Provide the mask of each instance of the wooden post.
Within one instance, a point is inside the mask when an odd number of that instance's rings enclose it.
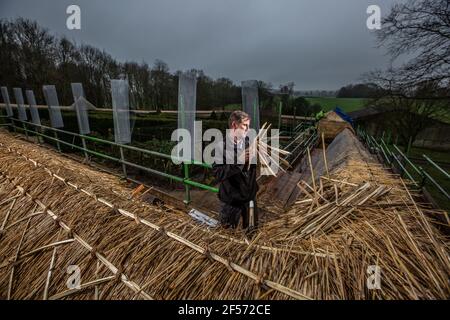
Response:
[[[278,112],[279,110],[278,128],[280,131],[281,132],[282,119],[281,115],[282,117],[282,104],[281,100],[279,104],[279,108]]]
[[[254,202],[252,201],[250,201],[249,206],[249,227],[252,228],[255,226],[254,211]]]
[[[311,172],[312,184],[313,184],[314,192],[316,192],[317,191],[316,186],[314,172],[313,168],[312,161],[310,153],[310,149],[308,146],[307,151],[308,159]]]
[[[324,137],[324,133],[322,132],[321,136],[322,140],[323,152],[324,162],[327,174],[327,177],[330,178],[330,176],[328,166],[326,155],[326,151]]]

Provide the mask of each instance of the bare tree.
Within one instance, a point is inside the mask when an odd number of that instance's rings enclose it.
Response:
[[[408,61],[399,67],[392,67],[385,71],[377,70],[364,75],[366,82],[376,84],[376,98],[370,101],[370,105],[389,113],[382,126],[398,133],[405,144],[411,137],[413,141],[422,130],[437,120],[450,117],[450,0],[411,0],[393,6],[389,15],[383,19],[382,29],[377,32],[378,46],[387,48],[393,63],[401,56],[411,57]]]
[[[51,78],[55,72],[55,68],[52,62],[55,57],[54,37],[50,34],[48,30],[41,28],[37,23],[25,19],[19,18],[12,24],[13,36],[12,40],[16,45],[17,51],[13,53],[16,55],[15,60],[18,75],[21,79],[21,83],[16,83],[22,87],[33,86],[39,83],[44,83],[46,79]],[[36,98],[40,97],[41,89],[36,87],[32,88],[36,90]]]
[[[173,79],[172,75],[170,74],[168,65],[164,61],[157,59],[154,63],[153,67],[151,70],[151,80],[154,97],[154,103],[157,110],[166,109],[170,107],[171,101],[171,97],[176,95],[173,94],[174,90]]]
[[[422,85],[430,82],[442,88],[448,88],[450,84],[450,0],[411,0],[403,3],[394,5],[389,15],[383,19],[382,27],[377,33],[377,37],[380,47],[385,47],[392,58],[392,63],[401,56],[413,56],[408,62],[397,68],[391,68],[386,71],[375,71],[368,74],[367,79],[374,82],[391,93],[407,98],[414,94],[415,90]],[[438,99],[450,97],[448,90],[443,95],[421,98],[425,99]]]
[[[178,73],[171,73],[168,65],[159,59],[151,66],[144,62],[138,63],[131,61],[121,63],[114,59],[111,55],[104,51],[87,44],[78,45],[69,39],[52,35],[47,29],[40,27],[36,22],[21,18],[10,21],[0,18],[0,77],[0,84],[10,87],[22,87],[28,89],[33,89],[38,103],[45,103],[42,91],[42,84],[55,84],[57,88],[59,101],[63,105],[73,104],[73,99],[70,82],[81,82],[87,99],[98,107],[111,107],[110,79],[117,79],[121,74],[129,80],[130,88],[130,101],[136,108],[169,109],[175,109],[177,104],[177,89]],[[199,107],[209,108],[214,107],[224,107],[229,104],[239,104],[241,99],[241,89],[229,79],[225,78],[213,79],[200,70],[192,70],[198,77],[197,99]]]
[[[294,91],[295,83],[293,82],[288,82],[288,83],[280,85],[279,87],[280,93],[289,95],[290,96],[292,95]]]

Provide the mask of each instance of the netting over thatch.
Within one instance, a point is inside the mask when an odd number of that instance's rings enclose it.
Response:
[[[425,298],[448,298],[450,269],[448,242],[432,224],[428,215],[432,211],[426,204],[418,204],[397,177],[389,174],[379,165],[357,157],[332,172],[330,177],[317,178],[315,188],[305,181],[299,184],[304,194],[290,210],[268,218],[250,241],[239,231],[211,230],[194,222],[186,213],[166,207],[151,206],[140,201],[129,199],[130,190],[113,176],[93,170],[38,146],[15,139],[7,132],[0,132],[0,221],[1,227],[0,252],[0,298],[30,299],[53,298],[88,299],[140,299],[144,298],[165,299],[290,299],[314,298],[318,299]],[[381,290],[368,290],[366,283],[368,266],[377,264],[381,267]],[[81,289],[67,289],[68,265],[79,265],[81,272]],[[363,169],[366,176],[358,175],[353,181],[351,172]]]

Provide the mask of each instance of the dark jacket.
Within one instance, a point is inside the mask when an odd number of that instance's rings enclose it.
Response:
[[[247,205],[250,200],[255,200],[256,194],[258,190],[256,179],[256,164],[249,165],[245,164],[226,164],[226,159],[225,152],[223,152],[224,155],[223,164],[213,163],[213,173],[220,184],[218,198],[225,203],[234,206],[238,206]],[[248,148],[248,141],[246,145]],[[235,154],[237,151],[235,147]]]

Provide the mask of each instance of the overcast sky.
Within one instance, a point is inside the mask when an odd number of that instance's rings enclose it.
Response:
[[[22,17],[31,18],[57,35],[65,35],[78,43],[86,43],[105,50],[120,61],[133,60],[138,62],[145,61],[152,65],[155,59],[166,61],[172,71],[195,68],[204,70],[206,74],[214,78],[225,76],[238,83],[242,80],[255,79],[271,82],[276,88],[280,83],[294,81],[298,90],[323,89],[335,90],[346,84],[357,82],[362,73],[378,68],[386,68],[389,64],[389,59],[381,48],[377,50],[374,33],[366,28],[367,7],[372,4],[380,5],[383,15],[387,15],[395,0],[120,0],[0,0],[0,18],[11,18]],[[81,30],[67,30],[66,25],[66,7],[72,3],[81,7]]]

